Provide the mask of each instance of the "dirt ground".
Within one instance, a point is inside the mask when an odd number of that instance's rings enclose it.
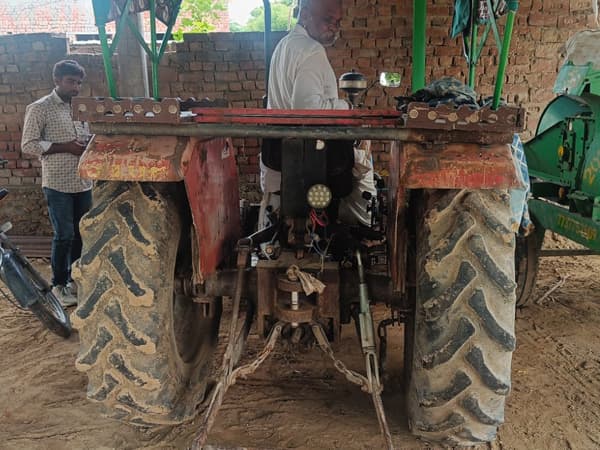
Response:
[[[517,313],[517,346],[514,356],[512,391],[507,403],[505,424],[501,426],[497,441],[481,448],[495,449],[600,449],[600,257],[543,258],[535,294],[538,303]],[[196,423],[190,423],[160,434],[152,435],[100,416],[97,405],[85,399],[87,379],[73,367],[78,347],[77,333],[66,341],[48,332],[30,315],[16,310],[4,301],[0,301],[0,449],[65,449],[186,448],[196,432]],[[229,391],[209,439],[209,449],[253,448],[258,449],[290,448],[301,449],[383,449],[370,398],[345,380],[316,348],[303,354],[277,348],[275,355],[249,379],[243,380]],[[411,436],[407,426],[401,385],[402,357],[401,331],[398,327],[389,334],[389,374],[384,401],[396,448],[420,449],[429,447]],[[344,360],[352,368],[361,370],[361,359],[352,324],[344,327],[341,350],[352,351]],[[248,350],[256,352],[260,347],[258,338],[251,336]],[[48,263],[40,260],[36,264],[48,274]],[[385,310],[377,308],[377,316],[381,317]],[[544,294],[558,285],[549,296]]]

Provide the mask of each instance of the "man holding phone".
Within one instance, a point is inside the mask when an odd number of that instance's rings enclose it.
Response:
[[[90,209],[92,201],[92,181],[79,178],[78,171],[79,159],[85,149],[90,136],[87,124],[73,121],[71,110],[71,98],[78,95],[85,75],[85,69],[74,60],[61,60],[53,67],[54,91],[29,105],[26,110],[21,143],[23,153],[34,154],[40,158],[42,165],[42,186],[48,205],[49,216],[54,230],[51,259],[53,292],[65,307],[77,305],[76,289],[70,278],[71,264],[80,257],[82,244],[79,232],[79,220]]]

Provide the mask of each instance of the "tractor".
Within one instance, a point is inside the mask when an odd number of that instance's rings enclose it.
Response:
[[[80,176],[95,180],[93,207],[81,221],[82,255],[72,270],[78,286],[79,304],[72,317],[81,341],[76,367],[88,375],[88,398],[101,404],[107,415],[143,428],[181,424],[202,414],[201,428],[193,443],[199,448],[205,440],[228,388],[241,376],[248,376],[268,357],[279,340],[316,345],[330,358],[337,370],[372,396],[386,448],[394,448],[381,399],[385,394],[381,373],[382,351],[378,354],[372,304],[386,303],[389,315],[376,329],[399,323],[405,328],[404,380],[411,431],[425,440],[446,445],[469,445],[493,440],[504,417],[504,405],[511,386],[511,359],[515,344],[515,235],[511,227],[510,189],[522,187],[512,155],[511,142],[524,125],[524,110],[500,102],[517,2],[508,2],[504,37],[497,32],[496,19],[500,2],[489,2],[492,12],[484,25],[473,20],[466,39],[471,87],[482,43],[477,26],[486,38],[493,27],[500,55],[494,97],[487,105],[442,103],[407,98],[394,109],[337,111],[234,109],[206,100],[160,98],[155,77],[152,98],[119,98],[113,79],[111,57],[121,28],[133,26],[129,13],[150,9],[150,16],[166,23],[168,36],[177,15],[180,1],[145,2],[93,0],[111,96],[106,98],[75,98],[72,105],[75,118],[89,122],[94,136],[80,162]],[[335,189],[333,155],[344,152],[360,139],[390,142],[389,177],[377,181],[377,195],[364,197],[364,207],[372,214],[371,226],[357,226],[338,220],[340,193]],[[233,137],[257,137],[280,146],[282,167],[281,208],[268,212],[271,220],[266,228],[256,228],[251,208],[240,200]],[[427,2],[414,1],[412,90],[425,93],[425,38]],[[343,325],[354,320],[365,364],[364,374],[347,368],[335,351]],[[264,348],[251,363],[240,364],[244,344],[252,326],[264,342]],[[151,60],[154,76],[167,39],[158,47],[154,27],[149,45],[138,35]],[[341,78],[340,85],[356,98],[367,83],[355,72]],[[111,45],[107,38],[105,24],[114,20],[119,25]],[[216,351],[220,327],[227,330],[223,355]],[[384,83],[397,78],[383,76]]]
[[[520,236],[517,241],[516,264],[518,286],[517,293],[517,306],[525,306],[531,302],[540,256],[572,256],[598,254],[600,247],[598,239],[600,218],[600,181],[597,176],[600,165],[600,157],[597,152],[599,131],[597,118],[600,106],[600,63],[597,56],[600,45],[600,31],[583,31],[575,34],[566,44],[567,56],[554,85],[554,92],[559,94],[545,109],[538,124],[534,138],[524,144],[524,150],[531,179],[531,198],[527,203],[535,229],[526,236]],[[587,248],[584,249],[541,250],[546,230],[550,230]]]

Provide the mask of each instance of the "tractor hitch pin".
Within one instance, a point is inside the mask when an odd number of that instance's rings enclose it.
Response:
[[[295,291],[291,292],[291,310],[294,311],[298,311],[299,309],[299,293],[298,291]],[[298,322],[292,322],[291,325],[294,329],[298,327]]]

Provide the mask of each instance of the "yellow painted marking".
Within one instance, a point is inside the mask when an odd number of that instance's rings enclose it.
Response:
[[[101,158],[88,159],[82,166],[82,172],[90,178],[105,178],[118,180],[122,179],[154,181],[168,179],[169,177],[171,165],[170,161],[164,160],[152,160],[134,159],[116,156],[107,159]]]
[[[591,226],[585,225],[574,219],[570,217],[563,215],[559,215],[557,219],[557,223],[558,227],[564,230],[574,233],[579,236],[588,241],[592,241],[597,239],[597,229]]]
[[[589,161],[589,163],[585,169],[583,175],[583,181],[591,185],[594,183],[597,174],[600,169],[600,157],[596,156]]]

